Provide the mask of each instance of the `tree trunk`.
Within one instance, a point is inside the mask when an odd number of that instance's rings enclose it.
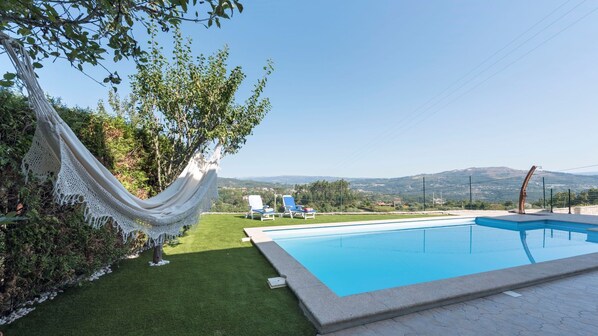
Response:
[[[163,190],[162,183],[161,160],[160,157],[159,141],[156,137],[156,139],[154,139],[155,153],[155,157],[157,161],[157,167],[158,187],[160,192]]]
[[[162,246],[161,244],[159,245],[155,245],[153,251],[153,263],[156,264],[162,261]]]

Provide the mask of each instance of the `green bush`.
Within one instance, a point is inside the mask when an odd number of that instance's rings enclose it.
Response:
[[[350,182],[343,180],[339,180],[331,182],[323,180],[303,185],[295,185],[293,195],[297,203],[314,208],[322,212],[345,211],[350,211],[347,209],[355,209],[361,207],[364,196],[360,193],[349,188]]]
[[[372,207],[372,211],[377,212],[389,212],[396,211],[396,209],[392,206],[377,206],[377,205]]]
[[[0,215],[25,217],[27,220],[0,225],[0,314],[9,311],[19,304],[43,292],[57,288],[94,272],[99,268],[112,263],[139,247],[140,241],[123,242],[120,234],[110,224],[98,229],[85,225],[81,206],[58,206],[52,200],[52,186],[50,182],[31,179],[26,182],[20,168],[22,158],[29,148],[35,127],[35,117],[24,97],[7,90],[0,90]],[[144,184],[144,173],[140,167],[144,165],[142,153],[134,154],[139,147],[132,136],[132,131],[124,121],[106,116],[95,117],[89,111],[78,109],[69,109],[60,104],[58,109],[84,143],[100,160],[131,181],[129,188],[147,194],[149,187]],[[123,159],[132,161],[128,166],[122,164]],[[113,130],[115,134],[106,131]]]

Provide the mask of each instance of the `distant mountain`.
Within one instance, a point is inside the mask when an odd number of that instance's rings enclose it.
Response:
[[[387,179],[349,179],[352,188],[371,192],[387,194],[397,194],[407,197],[420,197],[423,193],[423,176],[426,180],[426,195],[431,196],[442,197],[446,199],[469,199],[469,177],[472,177],[472,190],[473,198],[477,200],[498,201],[514,200],[518,199],[521,185],[528,171],[511,169],[506,167],[488,167],[486,168],[472,168],[448,171],[434,174],[429,174]],[[530,181],[527,191],[529,200],[536,200],[542,197],[542,177],[544,177],[548,199],[549,189],[553,188],[555,193],[569,189],[577,191],[598,187],[598,176],[579,175],[545,171],[537,171]]]
[[[469,177],[473,178],[471,187],[474,200],[498,201],[517,200],[522,183],[528,171],[512,169],[505,167],[485,167],[483,168],[471,168],[447,171],[434,174],[426,174],[394,178],[343,178],[351,183],[351,188],[372,193],[392,195],[396,195],[406,198],[423,198],[423,177],[426,181],[426,194],[427,198],[461,199],[465,200],[469,199]],[[535,173],[528,186],[528,200],[533,201],[542,198],[542,177],[544,177],[546,188],[546,197],[549,197],[550,188],[554,189],[554,193],[570,190],[574,192],[591,188],[598,188],[598,175],[586,175],[544,171],[540,170]],[[319,180],[335,181],[341,179],[340,177],[321,176],[278,176],[274,177],[258,177],[248,178],[259,186],[273,185],[279,186],[310,183]],[[234,183],[249,183],[244,179],[226,179],[238,181]]]
[[[285,188],[289,186],[287,185],[278,183],[274,183],[259,181],[238,179],[232,178],[228,178],[218,177],[218,187],[239,188]]]
[[[577,173],[577,175],[597,175],[598,177],[598,172],[579,172],[581,173]]]
[[[283,184],[287,185],[304,184],[311,183],[319,180],[334,181],[342,179],[338,177],[324,176],[294,176],[290,175],[288,176],[261,177],[249,177],[239,179],[241,180],[249,180],[261,182],[265,182]]]

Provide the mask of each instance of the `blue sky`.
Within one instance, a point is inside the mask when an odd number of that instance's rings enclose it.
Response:
[[[221,175],[228,177],[284,175],[325,175],[349,177],[391,177],[472,167],[501,166],[526,169],[535,163],[550,171],[598,164],[597,96],[598,70],[598,3],[594,1],[571,0],[501,1],[315,1],[244,1],[245,11],[224,22],[222,29],[206,29],[199,25],[185,24],[183,33],[194,38],[194,53],[210,54],[226,44],[230,47],[230,66],[242,65],[248,77],[238,97],[243,102],[249,89],[259,77],[268,58],[274,60],[275,68],[265,93],[271,100],[273,108],[239,153],[223,159]],[[61,97],[69,105],[93,106],[106,97],[108,89],[100,86],[65,64],[48,64],[39,73],[42,86],[52,95]],[[135,65],[125,62],[114,66],[124,78],[133,73]],[[123,81],[118,92],[128,93],[128,81]],[[167,49],[172,43],[166,36],[161,40]],[[1,58],[0,70],[7,68],[7,59]],[[99,78],[103,78],[100,71],[91,70]],[[598,167],[591,167],[584,170],[597,171]]]

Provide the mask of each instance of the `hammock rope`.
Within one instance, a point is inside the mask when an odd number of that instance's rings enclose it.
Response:
[[[216,145],[208,159],[199,150],[192,158],[183,171],[173,183],[158,195],[144,200],[132,195],[84,146],[44,96],[44,92],[38,83],[30,57],[21,44],[0,31],[0,41],[16,69],[20,80],[24,83],[29,95],[29,102],[36,116],[37,122],[31,147],[22,162],[22,170],[26,177],[30,174],[40,179],[50,179],[53,183],[54,200],[61,205],[83,204],[86,222],[94,227],[99,227],[111,221],[117,225],[125,239],[137,232],[144,232],[149,238],[150,244],[162,244],[164,239],[180,235],[182,227],[197,224],[201,213],[209,210],[213,201],[217,196],[217,172],[222,152],[221,144]]]

